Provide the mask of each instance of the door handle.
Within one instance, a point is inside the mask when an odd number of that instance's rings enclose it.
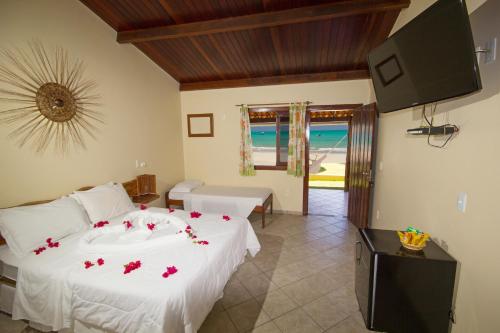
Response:
[[[361,256],[362,246],[360,241],[356,241],[355,246],[356,246],[355,253],[356,251],[355,258],[355,259],[358,265],[360,264]],[[359,252],[359,254],[357,253]],[[358,250],[359,248],[359,251]]]

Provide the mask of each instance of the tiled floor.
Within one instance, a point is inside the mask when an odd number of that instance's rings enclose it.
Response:
[[[320,215],[333,216],[341,218],[347,216],[347,198],[348,194],[342,190],[323,189],[319,189],[309,188],[309,214],[314,215]]]
[[[236,332],[274,333],[283,332],[311,333],[318,332],[345,332],[349,333],[368,332],[364,327],[354,294],[353,277],[353,246],[356,230],[343,217],[280,215],[268,216],[268,224],[265,229],[261,229],[259,215],[250,218],[263,248],[255,258],[249,258],[237,271],[226,286],[223,298],[217,302],[199,332],[229,333]],[[7,316],[0,314],[1,332],[21,333],[26,325],[22,322],[11,321]]]
[[[342,217],[277,215],[268,218],[270,222],[264,230],[260,228],[258,215],[253,224],[262,246],[261,252],[254,258],[249,258],[234,275],[226,287],[224,297],[216,304],[199,332],[256,332],[260,333],[297,332],[331,332],[370,332],[365,329],[354,293],[353,279],[353,246],[356,230]]]

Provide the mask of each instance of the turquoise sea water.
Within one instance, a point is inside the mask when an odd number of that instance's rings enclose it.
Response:
[[[340,148],[347,148],[347,138],[346,136],[348,132],[346,126],[319,126],[317,127],[312,127],[310,131],[310,149],[327,148],[331,148],[335,147]],[[274,127],[262,126],[252,126],[251,134],[254,147],[276,147],[276,133]],[[283,139],[288,140],[288,132],[284,130],[280,136]]]

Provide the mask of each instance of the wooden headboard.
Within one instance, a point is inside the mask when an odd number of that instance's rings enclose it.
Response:
[[[139,188],[139,184],[138,180],[140,176],[138,178],[122,183],[123,186],[126,191],[130,197],[135,197],[140,195]],[[10,208],[23,206],[27,206],[41,204],[50,202],[55,200],[57,199],[52,199],[48,200],[42,200],[29,202],[18,205],[17,206],[7,207],[5,208]],[[79,189],[77,190],[80,191],[85,191],[93,188],[95,186],[86,186]],[[5,240],[3,238],[0,233],[0,245],[2,245],[6,244]]]

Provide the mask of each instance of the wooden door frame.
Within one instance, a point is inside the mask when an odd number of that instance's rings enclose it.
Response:
[[[376,163],[376,157],[378,126],[378,111],[374,102],[361,107],[358,113],[354,113],[352,129],[352,135],[351,158],[355,163],[350,166],[351,171],[351,181],[349,189],[348,213],[347,217],[350,223],[359,228],[367,228],[370,223],[373,205],[373,191]]]
[[[310,133],[310,128],[311,118],[310,113],[314,111],[326,110],[331,109],[352,109],[354,110],[364,105],[361,103],[355,103],[353,104],[342,104],[322,105],[317,107],[313,106],[308,107],[306,111],[306,131],[305,154],[305,162],[303,182],[303,200],[302,215],[305,216],[309,214],[308,212],[309,200],[308,202],[309,190],[309,155]],[[348,122],[348,145],[346,158],[350,156],[351,126],[351,119],[339,119],[337,121]],[[347,164],[346,166],[346,177],[349,173],[347,170]],[[348,190],[345,185],[344,191]]]
[[[308,202],[309,188],[309,153],[310,131],[310,112],[307,108],[306,113],[306,127],[305,158],[305,163],[303,181],[303,202],[302,215],[304,216],[308,215],[308,208],[309,200]]]
[[[352,118],[348,120],[348,140],[346,156],[345,176],[344,185],[344,192],[348,192],[349,187],[350,167],[351,144],[351,128]]]

